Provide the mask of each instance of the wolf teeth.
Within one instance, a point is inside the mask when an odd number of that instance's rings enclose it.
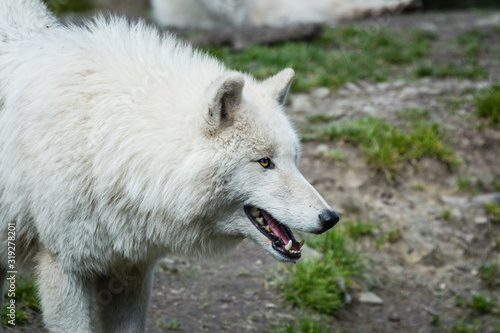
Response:
[[[299,249],[301,249],[305,243],[305,240],[302,240],[299,244]]]
[[[260,225],[264,226],[264,221],[262,217],[255,217],[255,219]]]
[[[271,232],[270,228],[268,227],[270,226],[264,226],[264,228],[266,231]]]
[[[285,249],[288,251],[290,251],[292,247],[292,240],[289,240],[288,244],[286,246],[285,244]]]
[[[255,217],[259,217],[260,215],[260,210],[258,208],[254,207],[252,207],[250,213],[251,211],[252,216]]]

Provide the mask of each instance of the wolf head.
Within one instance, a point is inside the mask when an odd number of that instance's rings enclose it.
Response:
[[[215,166],[222,180],[217,194],[224,198],[224,214],[217,217],[217,231],[226,235],[243,236],[254,241],[275,258],[282,261],[297,261],[301,256],[301,248],[303,243],[296,240],[291,229],[317,234],[324,232],[334,226],[339,220],[338,216],[318,193],[305,179],[298,169],[300,154],[300,143],[295,131],[283,108],[294,74],[293,69],[286,69],[261,83],[241,73],[231,73],[221,77],[213,82],[206,91],[207,102],[203,127],[204,135],[213,142]]]

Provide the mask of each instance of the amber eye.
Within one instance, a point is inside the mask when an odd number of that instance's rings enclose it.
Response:
[[[269,158],[263,158],[258,161],[262,167],[267,169],[271,169],[275,166],[274,165]]]

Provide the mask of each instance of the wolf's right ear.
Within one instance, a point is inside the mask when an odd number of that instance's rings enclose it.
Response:
[[[286,68],[275,75],[263,81],[266,90],[270,92],[272,96],[280,105],[284,105],[286,101],[287,96],[295,75],[294,71],[290,68]]]
[[[233,115],[235,110],[239,108],[242,98],[242,93],[244,85],[244,79],[243,75],[237,73],[233,73],[221,77],[210,84],[207,90],[206,95],[208,102],[208,108],[206,118],[208,124],[211,129],[222,129],[231,125],[233,121]]]

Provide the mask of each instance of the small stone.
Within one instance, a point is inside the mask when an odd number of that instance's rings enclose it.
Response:
[[[484,216],[479,216],[474,219],[474,223],[477,225],[481,225],[489,223],[488,222],[488,218]]]
[[[276,305],[272,303],[266,303],[265,306],[267,308],[276,308]]]
[[[307,112],[314,108],[313,107],[311,100],[309,96],[305,94],[296,94],[291,96],[291,108],[293,112]]]
[[[371,292],[361,292],[359,295],[358,299],[361,303],[378,304],[382,304],[384,303],[382,299],[378,296],[375,294]]]
[[[400,321],[400,317],[398,312],[394,311],[392,311],[389,315],[389,317],[388,317],[390,321],[396,322]]]
[[[316,154],[321,157],[326,155],[328,152],[329,151],[329,147],[325,144],[319,144],[316,149]]]
[[[440,198],[442,202],[448,204],[458,206],[464,206],[468,204],[469,200],[467,197],[457,197],[445,196],[441,196]]]
[[[328,88],[324,87],[320,87],[313,90],[312,89],[311,95],[313,98],[318,99],[323,99],[327,98],[330,94],[330,90]]]

